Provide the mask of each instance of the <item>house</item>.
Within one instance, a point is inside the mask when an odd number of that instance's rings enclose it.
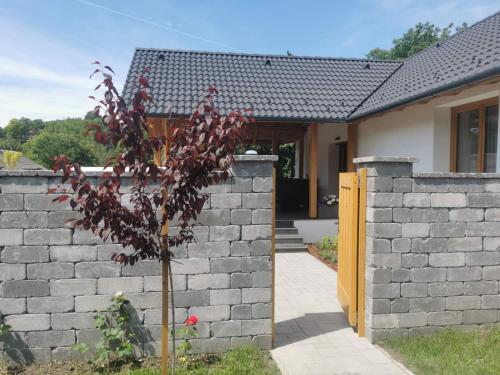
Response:
[[[252,108],[257,122],[249,131],[249,143],[271,143],[275,153],[279,144],[295,142],[295,179],[305,181],[307,213],[308,218],[332,217],[332,213],[321,209],[321,196],[338,193],[338,173],[353,169],[352,158],[366,156],[417,156],[416,171],[467,172],[500,172],[500,154],[498,150],[500,75],[500,11],[443,41],[403,61],[386,61],[360,59],[264,55],[141,48],[136,49],[125,85],[124,96],[129,99],[138,76],[147,68],[154,103],[149,106],[148,111],[154,126],[162,126],[172,104],[173,111],[171,123],[176,124],[191,113],[193,107],[211,83],[220,90],[215,104],[224,112],[234,109]]]
[[[42,170],[46,169],[46,168],[36,163],[30,159],[23,155],[21,155],[21,156],[17,162],[15,169],[18,170]],[[0,150],[0,169],[6,168],[3,164],[3,154],[5,150]]]

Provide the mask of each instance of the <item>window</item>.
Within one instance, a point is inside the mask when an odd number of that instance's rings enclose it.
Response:
[[[458,107],[452,108],[451,115],[451,161],[450,170],[453,172],[496,172],[497,148],[498,126],[498,98],[492,98],[487,100]]]

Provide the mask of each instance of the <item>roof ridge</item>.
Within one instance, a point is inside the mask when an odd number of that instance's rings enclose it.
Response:
[[[447,42],[451,39],[456,37],[461,34],[469,31],[473,28],[486,21],[489,19],[494,17],[500,14],[500,11],[498,11],[493,14],[486,17],[476,22],[462,30],[459,31],[442,40],[443,41],[438,41],[429,46],[414,54],[402,60],[404,62],[414,58],[424,52],[436,47],[437,43],[438,44],[442,45],[443,43]]]
[[[171,52],[201,54],[220,55],[239,56],[256,57],[279,58],[295,59],[318,60],[326,60],[349,61],[372,62],[401,63],[401,60],[383,59],[378,59],[358,58],[319,56],[294,55],[288,56],[290,55],[269,54],[259,53],[233,52],[214,51],[202,50],[171,49],[165,48],[135,47],[135,50],[146,51]]]

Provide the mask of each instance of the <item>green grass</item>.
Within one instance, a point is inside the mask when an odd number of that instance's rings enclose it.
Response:
[[[240,347],[220,355],[199,355],[191,357],[187,366],[177,366],[176,375],[279,375],[280,373],[275,364],[267,353],[252,347]],[[118,369],[109,371],[104,368],[98,368],[87,362],[82,361],[56,362],[44,364],[35,364],[27,367],[10,365],[0,361],[0,375],[31,375],[35,374],[54,375],[160,375],[160,361],[156,358],[151,358],[141,362],[129,363]]]
[[[214,359],[212,364],[202,360],[193,360],[189,367],[177,367],[176,374],[181,375],[279,375],[280,373],[274,363],[266,353],[252,347],[242,347],[230,351]],[[159,369],[138,369],[120,373],[120,375],[156,375],[160,374]]]
[[[448,329],[432,335],[406,338],[391,338],[380,344],[392,353],[417,375],[500,375],[500,329],[476,331],[458,331]]]

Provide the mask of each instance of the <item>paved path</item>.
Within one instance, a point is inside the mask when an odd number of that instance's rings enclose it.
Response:
[[[397,375],[411,374],[377,347],[371,344],[364,338],[360,338],[349,326],[336,297],[337,274],[308,253],[278,253],[276,257],[276,337],[275,348],[270,352],[284,375],[327,375],[339,374]]]

